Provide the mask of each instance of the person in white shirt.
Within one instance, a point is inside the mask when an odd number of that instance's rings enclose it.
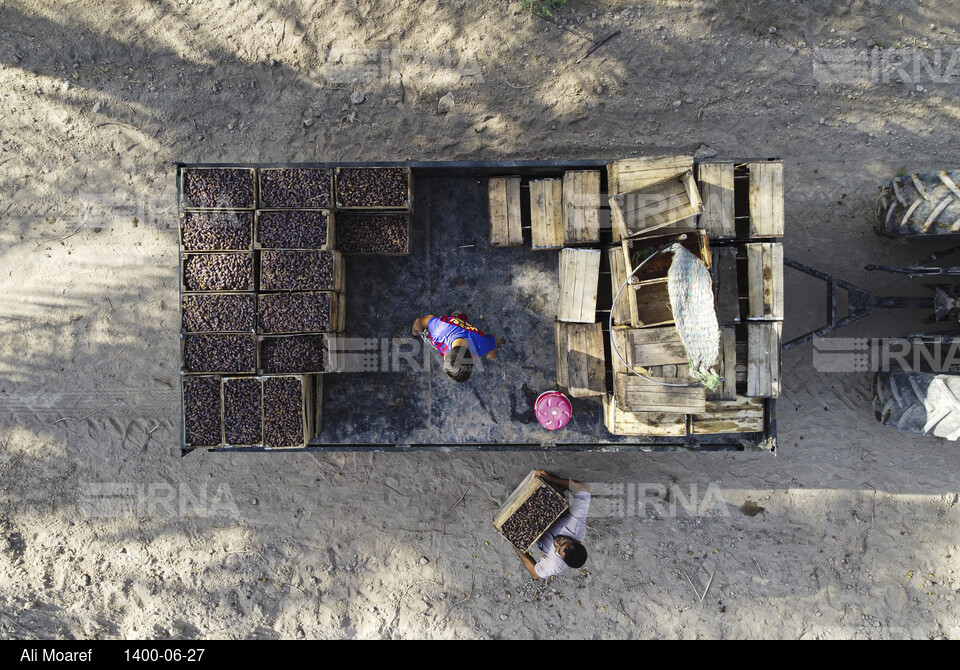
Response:
[[[556,477],[543,470],[535,470],[536,475],[549,484],[564,490],[568,490],[574,495],[569,505],[569,510],[548,528],[538,541],[538,545],[544,556],[536,562],[529,552],[522,553],[514,548],[527,571],[536,579],[545,579],[559,574],[569,567],[578,568],[583,566],[587,558],[587,553],[582,541],[586,533],[586,519],[589,509],[591,497],[589,485],[572,479]]]

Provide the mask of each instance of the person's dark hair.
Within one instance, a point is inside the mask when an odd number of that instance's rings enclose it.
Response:
[[[444,370],[450,379],[459,383],[467,381],[472,374],[474,363],[470,352],[468,346],[464,345],[457,345],[449,350],[444,357]]]
[[[569,567],[575,568],[579,568],[583,566],[587,559],[587,552],[585,548],[581,543],[577,542],[568,547],[564,553],[563,560]]]

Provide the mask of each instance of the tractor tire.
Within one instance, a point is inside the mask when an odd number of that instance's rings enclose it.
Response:
[[[894,371],[877,373],[874,386],[874,406],[876,419],[882,424],[896,426],[899,430],[940,437],[954,441],[960,438],[960,376],[914,372]]]
[[[909,177],[898,177],[881,188],[877,201],[877,222],[878,232],[889,237],[900,237],[920,235],[939,235],[960,233],[960,170],[944,171],[938,173],[914,174]]]

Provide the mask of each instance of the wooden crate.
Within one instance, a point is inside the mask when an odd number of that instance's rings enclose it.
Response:
[[[258,327],[257,332],[264,335],[288,335],[321,332],[345,332],[345,294],[329,291],[273,291],[271,292],[261,292],[258,297],[258,317]],[[323,294],[327,296],[329,304],[329,314],[328,327],[321,330],[302,330],[286,332],[271,331],[264,326],[261,317],[260,309],[266,304],[272,296],[282,297],[286,296],[297,297],[305,297],[312,294]],[[302,310],[303,304],[296,306]]]
[[[508,177],[490,177],[488,184],[488,193],[490,228],[490,246],[520,246],[523,242],[520,197],[520,177],[516,176]]]
[[[224,377],[221,381],[221,394],[222,392],[221,416],[222,444],[231,447],[253,447],[262,446],[263,428],[262,422],[263,414],[262,379],[248,376],[249,377]],[[227,415],[228,403],[226,390],[228,385],[239,381],[248,382],[253,382],[260,385],[260,402],[256,412],[258,419],[257,421],[260,426],[260,440],[247,443],[233,443],[228,441],[227,436]]]
[[[282,167],[280,168],[259,168],[258,173],[258,201],[260,209],[318,209],[331,210],[335,207],[333,181],[333,171],[327,168]],[[290,172],[290,171],[311,173],[326,182],[326,188],[327,198],[316,197],[310,202],[300,202],[295,205],[281,205],[274,202],[269,202],[265,194],[264,182],[270,182],[269,174],[279,172]]]
[[[321,374],[341,372],[344,366],[343,345],[343,336],[338,333],[313,333],[311,334],[267,335],[258,338],[257,373],[262,376],[288,376],[292,374]],[[297,338],[309,338],[307,337],[321,338],[326,348],[322,358],[322,369],[316,370],[303,370],[295,372],[271,372],[266,369],[263,352],[264,342]]]
[[[306,447],[316,435],[316,412],[314,404],[316,387],[315,380],[316,375],[277,375],[263,378],[264,385],[263,390],[264,395],[262,432],[264,449],[271,450],[298,449]],[[277,379],[291,378],[300,380],[301,395],[299,411],[303,429],[303,439],[296,444],[288,445],[274,445],[268,444],[267,431],[269,409],[266,405],[267,384]]]
[[[179,213],[179,238],[181,250],[188,253],[211,252],[251,251],[254,247],[253,223],[254,213],[249,210],[239,210],[235,211],[229,210],[192,210]],[[237,228],[244,227],[251,244],[246,246],[234,245],[227,245],[217,248],[210,247],[190,246],[184,238],[187,227],[187,219],[196,216],[207,216],[210,215],[216,216],[223,215],[233,216],[237,221]]]
[[[530,180],[531,236],[533,249],[553,249],[562,248],[564,241],[564,224],[562,204],[562,179],[554,179]]]
[[[564,503],[563,510],[547,524],[543,528],[537,537],[527,547],[517,547],[520,551],[525,553],[533,547],[547,529],[569,509],[564,497],[551,486],[535,475],[535,471],[531,471],[511,494],[494,515],[493,524],[497,531],[503,534],[502,528],[505,522],[510,519],[517,510],[535,493],[542,487],[556,494]]]
[[[610,201],[611,218],[615,239],[622,239],[633,236],[647,234],[667,227],[699,214],[703,207],[698,189],[691,170],[677,176],[627,193],[611,196]]]
[[[783,169],[782,160],[772,162],[752,162],[747,164],[749,180],[750,238],[779,237],[784,236],[784,210]]]
[[[385,210],[412,210],[413,198],[413,180],[411,167],[387,166],[380,167],[336,167],[334,175],[335,186],[334,191],[335,209],[340,210],[364,211]],[[406,195],[395,202],[385,202],[380,205],[359,205],[346,199],[341,192],[341,181],[345,175],[351,172],[366,172],[380,170],[401,170],[406,183]]]
[[[754,397],[774,398],[779,397],[781,388],[781,330],[782,322],[776,321],[752,322],[747,324],[747,396]]]
[[[615,298],[623,285],[627,280],[626,264],[621,246],[617,245],[606,249],[610,268],[611,288],[611,299]],[[623,325],[631,323],[630,299],[629,295],[633,289],[629,284],[620,293],[619,299],[612,306],[614,324]]]
[[[336,248],[337,242],[335,218],[332,210],[308,210],[286,209],[261,209],[256,212],[254,241],[256,249],[282,249],[278,247],[266,246],[261,241],[262,220],[265,214],[275,213],[286,214],[301,211],[312,213],[321,218],[325,218],[327,225],[325,240],[319,246],[311,247],[300,245],[292,247],[281,247],[285,250],[332,250]]]
[[[692,415],[692,433],[697,434],[705,434],[759,432],[764,432],[764,402],[760,399],[741,397],[731,400],[707,401],[705,411]]]
[[[716,305],[716,311],[719,324],[723,325],[739,323],[741,319],[740,314],[740,301],[738,281],[737,255],[738,251],[736,246],[727,246],[725,247],[713,247],[711,251],[712,261],[712,272]]]
[[[712,391],[707,389],[706,396],[708,401],[721,400],[732,400],[736,398],[737,372],[736,337],[735,328],[730,326],[721,326],[721,331],[719,371],[721,378],[720,386]]]
[[[631,367],[648,369],[652,367],[675,364],[687,364],[688,357],[677,328],[673,325],[658,327],[631,329],[626,331],[626,350],[625,358]]]
[[[198,167],[188,168],[184,167],[180,169],[181,201],[181,208],[188,210],[254,210],[257,202],[257,182],[255,170],[251,168],[227,167]],[[231,172],[239,174],[245,174],[249,176],[249,192],[240,202],[230,200],[225,194],[212,205],[208,204],[198,204],[189,201],[187,184],[192,174],[202,173],[206,171],[216,171]]]
[[[560,299],[558,317],[560,321],[583,323],[594,323],[596,319],[596,308],[599,278],[600,250],[588,249],[563,249],[559,256],[559,277]]]
[[[649,412],[633,412],[624,410],[618,407],[613,395],[607,393],[603,398],[604,422],[609,432],[614,435],[651,436],[683,436],[687,434],[687,416],[683,413]]]
[[[256,374],[256,335],[249,333],[182,333],[180,346],[181,352],[180,358],[182,374],[187,376],[200,375],[237,375]],[[217,346],[222,346],[224,342],[239,340],[246,342],[245,347],[249,347],[251,354],[252,365],[246,369],[224,370],[193,370],[187,369],[186,358],[187,341],[193,338],[206,338],[219,341]]]
[[[781,243],[752,243],[745,245],[747,254],[749,305],[748,318],[766,320],[783,320],[783,248]]]
[[[670,303],[667,278],[638,281],[630,291],[628,298],[630,306],[632,325],[638,328],[657,326],[662,326],[675,323],[674,317]]]
[[[345,267],[343,257],[339,251],[295,250],[261,250],[260,255],[260,261],[258,271],[260,280],[258,286],[260,291],[335,291],[340,292],[344,290],[345,278]],[[264,281],[264,270],[273,256],[282,254],[313,255],[330,254],[333,259],[333,270],[330,277],[322,283],[317,277],[313,277],[313,283],[291,287],[292,283],[286,286],[276,278],[272,278],[269,282]]]
[[[221,376],[206,375],[202,376],[181,376],[181,446],[183,450],[188,450],[200,448],[211,448],[221,446],[223,425],[222,416],[222,393],[219,383]],[[187,409],[185,397],[187,385],[198,383],[202,383],[204,380],[216,380],[218,391],[215,400],[211,397],[209,407],[213,415],[218,416],[220,421],[217,432],[221,442],[215,444],[195,444],[188,441],[187,436]],[[212,381],[210,387],[214,385]]]
[[[568,171],[564,173],[562,187],[562,213],[564,225],[564,245],[590,244],[600,242],[599,208],[600,204],[600,171]]]
[[[186,253],[181,254],[180,279],[181,293],[248,293],[255,291],[255,276],[257,272],[255,255],[250,251],[232,252],[224,251],[222,252],[208,252]],[[249,265],[250,269],[249,282],[245,287],[225,290],[221,288],[199,289],[187,287],[186,272],[189,261],[194,258],[224,258],[229,257],[248,257],[250,261]]]
[[[674,177],[692,169],[694,165],[694,156],[676,155],[663,155],[661,156],[642,157],[613,161],[607,165],[608,191],[612,196],[636,190],[645,186]]]
[[[657,412],[686,414],[702,412],[705,408],[705,389],[701,386],[664,386],[656,381],[675,383],[677,379],[653,378],[656,382],[636,375],[615,373],[614,378],[614,392],[617,408],[633,412]]]
[[[625,270],[629,275],[652,252],[669,243],[675,241],[702,260],[708,268],[712,267],[712,258],[708,239],[704,231],[689,229],[666,234],[644,235],[639,237],[623,240],[620,244],[624,253]],[[674,256],[666,251],[651,259],[633,276],[638,280],[666,278]],[[678,239],[685,234],[685,239]]]
[[[734,202],[734,163],[726,163],[701,163],[698,167],[698,177],[703,208],[699,223],[701,229],[705,230],[711,239],[736,238]]]
[[[584,324],[555,321],[555,330],[557,373],[558,388],[573,397],[601,396],[606,392],[606,378],[604,348],[602,327],[600,323]]]

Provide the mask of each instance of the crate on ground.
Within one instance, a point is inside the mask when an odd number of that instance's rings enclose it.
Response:
[[[337,240],[334,214],[332,210],[318,209],[314,210],[296,209],[261,209],[256,212],[255,233],[255,244],[257,249],[298,250],[335,250]]]
[[[332,170],[323,168],[303,168],[283,167],[281,168],[262,168],[258,171],[259,185],[258,201],[261,208],[324,209],[331,209],[334,204],[333,199]]]
[[[251,292],[255,290],[254,256],[252,252],[228,252],[186,253],[182,254],[181,276],[181,284],[183,292]]]
[[[343,212],[338,215],[337,232],[337,247],[340,252],[346,254],[410,255],[410,234],[412,215],[408,212]]]
[[[521,206],[520,195],[520,177],[508,176],[488,178],[488,205],[490,242],[491,246],[519,246],[523,243]]]
[[[262,445],[263,398],[262,393],[262,380],[257,377],[226,377],[222,379],[223,409],[223,444],[232,447],[250,447]]]
[[[343,369],[343,339],[341,335],[333,333],[314,333],[316,334],[264,336],[259,337],[258,374],[262,375],[313,374],[339,372]]]
[[[601,251],[593,249],[563,249],[559,256],[559,300],[558,317],[560,321],[583,323],[594,323],[596,319],[596,311]]]
[[[534,250],[545,249],[558,249],[564,246],[564,224],[562,202],[562,180],[558,178],[545,179],[533,180],[529,181],[530,195],[531,221],[531,245]]]
[[[180,173],[181,203],[184,209],[207,209],[252,210],[256,204],[256,187],[255,170],[251,168],[231,167],[197,167],[193,168],[182,168]]]
[[[342,291],[344,278],[343,260],[339,251],[274,250],[262,250],[260,254],[260,271],[259,291]]]
[[[748,174],[749,188],[749,234],[750,238],[780,237],[784,236],[784,211],[783,166],[782,161],[758,161],[746,163],[745,168]]]
[[[286,449],[305,448],[316,435],[317,427],[317,409],[315,405],[319,400],[316,394],[316,375],[288,375],[288,376],[263,377],[263,445],[265,449]]]
[[[255,334],[190,333],[181,335],[181,368],[184,374],[232,375],[251,374],[256,373],[257,353],[257,343]]]
[[[343,295],[332,291],[300,292],[282,291],[284,292],[260,293],[258,301],[258,315],[259,333],[264,334],[286,334],[332,332],[342,332],[344,328],[344,310],[341,303]]]
[[[252,211],[186,211],[181,213],[179,220],[180,243],[182,250],[189,252],[206,251],[251,251],[253,242],[253,220],[254,216]]]
[[[335,173],[336,209],[341,210],[351,209],[384,210],[411,210],[413,201],[413,184],[411,167],[388,167],[337,167]]]
[[[216,376],[181,377],[182,440],[182,448],[189,449],[220,446],[222,442],[222,402],[220,377]]]
[[[609,197],[611,219],[615,240],[649,233],[669,227],[675,228],[694,224],[686,220],[699,214],[703,208],[699,192],[691,170],[678,175],[633,191]]]
[[[600,241],[600,172],[591,170],[572,170],[564,173],[562,183],[562,213],[564,225],[564,246],[596,243]]]
[[[257,296],[253,293],[194,293],[181,295],[182,332],[187,333],[213,332],[226,333],[254,333],[257,327]]]
[[[522,552],[527,552],[551,525],[565,513],[569,507],[563,495],[536,475],[532,470],[493,516],[493,526],[514,546]]]
[[[560,390],[573,397],[601,396],[606,392],[606,374],[602,325],[598,323],[587,324],[575,323],[565,323],[558,320],[555,324],[555,332],[557,371],[557,384]]]
[[[655,156],[616,160],[607,164],[607,171],[608,191],[610,195],[616,195],[633,191],[658,182],[680,175],[689,170],[693,170],[694,162],[693,156],[685,155],[662,155]]]

